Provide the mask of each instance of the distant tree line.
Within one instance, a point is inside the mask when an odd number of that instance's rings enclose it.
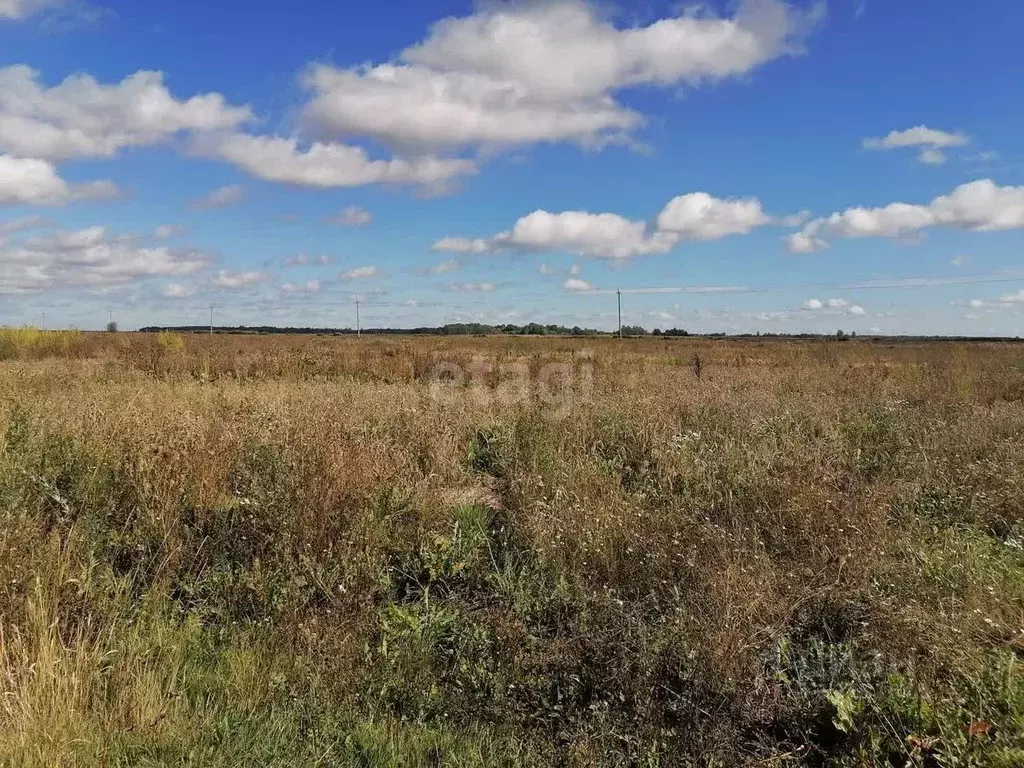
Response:
[[[530,323],[523,325],[507,324],[454,323],[441,326],[406,328],[367,328],[360,332],[365,335],[517,335],[600,337],[616,336],[618,331],[602,331],[578,326],[568,327],[563,325]],[[695,334],[677,328],[648,330],[641,326],[623,326],[622,335],[628,337],[684,337],[752,339],[832,339],[840,341],[855,340],[859,336],[854,332],[837,331],[833,334],[811,333],[740,333],[710,332]],[[239,334],[262,335],[284,334],[307,335],[356,335],[356,330],[351,328],[252,326],[215,326],[212,331],[217,334]],[[1020,337],[913,336],[874,334],[862,337],[869,340],[908,341],[918,340],[953,341],[1021,342]],[[140,328],[138,332],[153,333],[168,331],[183,333],[210,333],[210,326],[151,326]]]
[[[568,327],[563,325],[530,323],[524,325],[506,324],[492,325],[477,323],[453,323],[441,326],[406,328],[371,328],[360,330],[363,335],[387,335],[391,334],[412,335],[547,335],[570,336],[607,336],[611,333],[578,326]],[[252,326],[213,327],[214,333],[255,334],[309,334],[354,335],[358,332],[352,328]],[[150,326],[141,328],[139,332],[152,333],[168,330],[183,333],[210,333],[210,326]],[[635,335],[642,335],[648,332],[641,328]]]

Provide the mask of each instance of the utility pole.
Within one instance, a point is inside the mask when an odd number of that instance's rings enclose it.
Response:
[[[622,337],[622,326],[621,303],[621,290],[617,289],[616,294],[617,294],[618,312],[618,338],[621,339]]]
[[[361,337],[360,314],[359,310],[360,308],[360,300],[355,298],[356,314],[356,324],[357,338]]]
[[[108,308],[108,329],[113,323],[113,317],[112,312],[113,312],[112,308]]]
[[[209,307],[210,314],[209,331],[210,336],[212,337],[214,332],[214,324],[213,320],[214,308],[215,308],[212,302]]]
[[[46,330],[46,315],[45,310],[42,314],[42,326],[41,330]]]

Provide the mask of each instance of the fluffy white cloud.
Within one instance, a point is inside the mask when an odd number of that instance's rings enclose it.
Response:
[[[951,194],[937,197],[926,205],[897,202],[881,208],[851,208],[810,222],[799,232],[789,238],[790,251],[805,252],[827,247],[824,236],[851,238],[879,237],[905,238],[918,236],[925,229],[937,226],[945,226],[976,231],[992,231],[1024,228],[1024,187],[998,186],[988,178],[959,185]]]
[[[379,276],[379,269],[375,266],[361,266],[345,272],[340,275],[341,279],[349,281],[363,279],[373,278]]]
[[[1024,228],[1024,186],[997,186],[990,178],[959,185],[951,194],[935,198],[930,205],[937,224],[979,231],[992,231]]]
[[[485,7],[470,15],[438,21],[423,41],[401,52],[395,61],[343,69],[322,64],[311,66],[301,79],[310,96],[301,113],[310,145],[293,138],[249,135],[235,130],[247,113],[212,136],[206,127],[192,144],[196,152],[230,162],[257,178],[311,187],[347,187],[378,183],[419,185],[435,191],[445,191],[457,179],[478,172],[476,163],[466,157],[439,156],[441,151],[571,140],[591,147],[628,139],[645,119],[616,100],[617,91],[638,85],[669,87],[744,76],[770,60],[802,52],[802,43],[824,11],[824,1],[801,10],[782,0],[741,0],[732,16],[690,10],[645,26],[619,27],[607,19],[587,0],[557,0],[549,3],[502,4]],[[366,137],[396,148],[396,157],[373,160],[364,148],[341,141],[341,137]]]
[[[543,275],[547,275],[552,274],[554,270],[546,264],[541,264],[538,268],[538,272]]]
[[[594,286],[590,283],[577,277],[570,277],[563,283],[563,287],[566,291],[573,292],[584,292],[593,290]]]
[[[633,129],[642,123],[642,117],[605,97],[584,105],[534,99],[525,87],[511,82],[502,82],[474,73],[438,72],[421,67],[387,65],[342,71],[322,64],[310,71],[305,82],[316,94],[305,110],[306,119],[319,130],[332,135],[356,135],[373,137],[399,147],[440,149],[485,144],[514,145],[541,141],[586,140],[595,144]]]
[[[667,252],[678,239],[673,234],[660,232],[648,233],[646,222],[633,221],[612,213],[594,214],[582,211],[568,211],[559,213],[537,210],[517,220],[510,231],[499,234],[492,239],[493,246],[541,251],[558,250],[610,259],[624,259],[639,255]]]
[[[999,303],[1010,304],[1015,304],[1020,303],[1024,304],[1024,290],[1021,290],[1014,293],[1005,294],[999,297]]]
[[[0,205],[61,205],[69,202],[110,198],[119,195],[117,187],[111,181],[99,181],[77,185],[70,184],[61,178],[52,164],[42,159],[12,157],[8,155],[0,155]]]
[[[511,229],[488,238],[446,237],[432,244],[432,250],[460,253],[480,253],[509,249],[533,251],[560,251],[613,260],[621,260],[641,255],[666,253],[683,240],[711,240],[735,234],[746,234],[755,228],[776,222],[763,211],[760,202],[754,198],[731,200],[718,199],[701,191],[679,196],[670,201],[658,215],[655,227],[611,213],[591,213],[584,211],[551,212],[540,209],[518,219]]]
[[[859,207],[851,208],[841,213],[833,213],[825,221],[824,227],[827,232],[835,236],[850,238],[879,237],[895,238],[911,236],[934,223],[934,218],[927,206],[915,205],[903,203],[893,203],[881,208],[870,209]]]
[[[22,20],[35,13],[48,7],[62,5],[65,0],[0,0],[0,20]]]
[[[300,149],[298,140],[278,137],[263,137],[237,133],[195,144],[197,152],[218,157],[234,164],[251,175],[266,180],[316,188],[351,187],[377,183],[410,184],[441,188],[458,177],[476,173],[476,163],[462,158],[442,158],[430,155],[374,161],[362,147],[338,143],[313,142],[306,150]]]
[[[396,62],[343,69],[322,65],[311,68],[303,81],[313,94],[304,115],[314,128],[335,135],[363,135],[404,147],[460,147],[486,144],[501,145],[570,140],[597,145],[622,136],[642,124],[642,117],[614,100],[615,91],[642,84],[667,87],[742,76],[778,57],[800,53],[804,39],[820,17],[824,3],[803,12],[780,0],[742,0],[734,16],[687,12],[643,26],[617,27],[584,0],[560,0],[550,3],[494,4],[465,17],[445,19],[435,24],[424,41],[403,51]]]
[[[213,285],[219,288],[229,289],[233,290],[251,287],[268,279],[268,275],[264,273],[256,271],[232,272],[221,269],[213,279]]]
[[[745,234],[758,227],[768,224],[770,220],[763,210],[760,202],[754,198],[731,200],[716,199],[703,191],[677,196],[667,204],[657,218],[657,229],[677,234],[680,238],[690,240],[711,240],[735,234]]]
[[[58,85],[48,88],[39,82],[39,73],[23,64],[0,69],[0,150],[20,156],[54,160],[90,157],[113,157],[121,149],[161,144],[180,134],[234,129],[252,117],[248,107],[231,107],[219,93],[203,94],[181,101],[173,97],[164,84],[163,73],[140,71],[113,85],[103,85],[88,75],[73,75]]]
[[[840,298],[831,298],[824,301],[816,298],[807,299],[803,304],[803,309],[816,312],[821,311],[830,314],[837,314],[844,313],[856,316],[864,315],[866,312],[862,306],[856,304],[852,304],[847,300]]]
[[[344,226],[361,227],[365,226],[372,222],[372,214],[368,211],[357,206],[348,206],[336,214],[327,218],[328,223]]]
[[[613,259],[622,259],[646,253],[658,253],[668,251],[677,239],[669,233],[655,233],[648,235],[646,224],[609,213],[593,214],[582,211],[572,211],[553,213],[543,210],[537,210],[517,220],[510,231],[500,233],[489,240],[446,237],[434,243],[431,250],[440,251],[479,253],[507,248],[536,251],[562,250],[580,254]]]
[[[139,247],[137,238],[130,236],[116,236],[109,234],[105,227],[96,226],[76,231],[59,231],[43,236],[26,238],[0,246],[0,293],[34,291],[82,286],[98,289],[152,277],[179,277],[193,274],[207,266],[209,259],[199,251]]]
[[[491,250],[491,243],[486,239],[480,238],[472,239],[457,237],[444,237],[432,244],[431,250],[438,252],[463,253],[484,253]]]
[[[244,188],[239,185],[227,185],[212,190],[205,195],[190,202],[189,206],[193,211],[206,210],[226,207],[240,202],[244,196]]]
[[[944,164],[947,160],[947,156],[940,150],[932,148],[925,148],[919,153],[918,158],[923,164],[932,165],[939,165]]]
[[[884,150],[912,147],[921,147],[918,157],[920,162],[930,165],[939,165],[946,162],[947,156],[942,150],[946,148],[962,146],[969,142],[969,137],[964,134],[933,129],[923,125],[919,125],[905,130],[894,130],[884,137],[863,139],[862,144],[867,149]]]
[[[448,285],[445,289],[451,292],[490,292],[496,289],[495,284],[486,282],[475,283],[471,282],[464,282],[462,283],[453,283]]]
[[[893,130],[884,137],[864,139],[862,143],[865,148],[885,150],[908,147],[917,147],[922,146],[937,149],[967,145],[969,139],[966,135],[956,132],[947,132],[920,125],[904,130]]]
[[[814,236],[813,233],[801,231],[789,235],[786,240],[790,253],[813,253],[827,248],[828,244],[824,241]]]
[[[559,2],[490,7],[469,17],[445,19],[435,24],[426,42],[403,51],[403,60],[440,71],[475,72],[523,84],[551,98],[571,98],[578,95],[600,95],[613,88],[645,84],[665,85],[742,75],[773,58],[798,52],[803,38],[821,7],[806,15],[776,0],[742,1],[733,17],[688,13],[658,20],[647,26],[619,28],[600,16],[594,5],[572,0]]]

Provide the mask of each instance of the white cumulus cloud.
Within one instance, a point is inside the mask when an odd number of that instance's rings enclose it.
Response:
[[[437,252],[464,253],[484,253],[491,250],[491,244],[488,240],[481,238],[473,239],[458,237],[444,237],[432,244],[431,250]]]
[[[563,287],[566,291],[573,292],[584,292],[593,290],[594,286],[589,282],[577,277],[570,277],[563,283]]]
[[[659,230],[678,234],[682,239],[701,240],[711,240],[735,234],[745,234],[768,223],[770,219],[764,212],[760,202],[753,198],[734,200],[717,199],[704,192],[696,192],[676,197],[667,204],[656,219]]]
[[[115,197],[120,193],[112,181],[99,181],[82,184],[70,184],[62,178],[51,163],[43,159],[14,157],[9,155],[0,155],[0,205],[62,205],[70,202],[103,199]]]
[[[539,251],[558,250],[609,259],[624,259],[639,255],[667,252],[677,240],[674,234],[659,232],[648,233],[646,222],[633,221],[612,213],[594,214],[582,211],[570,211],[554,213],[543,210],[537,210],[517,220],[510,231],[496,235],[492,241],[495,246]]]
[[[988,178],[959,185],[950,194],[936,197],[927,205],[898,202],[879,208],[856,207],[811,221],[799,232],[789,237],[790,250],[800,253],[827,247],[824,237],[861,238],[871,237],[910,238],[918,236],[928,228],[940,226],[977,231],[994,231],[1024,228],[1024,187],[998,186]]]
[[[919,152],[918,158],[921,163],[929,165],[940,165],[945,163],[948,159],[945,153],[940,150],[933,148],[925,148]]]
[[[122,149],[163,144],[178,135],[233,129],[251,118],[249,107],[233,107],[218,93],[201,94],[185,100],[177,100],[165,86],[161,72],[140,71],[115,84],[106,85],[85,74],[71,76],[52,88],[41,84],[38,71],[23,65],[0,68],[0,150],[20,156],[52,160],[94,157],[113,157]]]
[[[181,277],[191,275],[207,266],[209,258],[201,252],[189,249],[151,248],[138,246],[139,238],[128,235],[112,235],[104,226],[94,226],[79,230],[59,230],[43,236],[27,237],[0,245],[0,293],[11,293],[81,287],[100,289],[153,277]]]
[[[956,132],[949,132],[930,128],[922,124],[905,130],[894,130],[882,138],[865,138],[862,143],[865,148],[872,149],[886,150],[898,148],[923,146],[937,149],[967,145],[969,139],[966,135]]]
[[[803,304],[803,309],[815,312],[821,312],[833,315],[838,314],[848,314],[856,316],[860,316],[866,314],[865,310],[862,306],[852,303],[845,299],[839,298],[832,298],[825,300],[816,298],[807,299]]]
[[[861,145],[868,149],[879,150],[889,150],[902,148],[919,147],[918,159],[922,164],[937,165],[945,163],[947,159],[944,149],[966,145],[969,141],[969,137],[963,133],[938,130],[921,125],[904,130],[894,130],[885,136],[877,138],[865,138]]]
[[[362,147],[338,143],[315,142],[304,149],[300,148],[299,141],[293,138],[258,136],[237,133],[196,144],[196,151],[228,161],[255,177],[271,181],[316,188],[351,187],[372,184],[405,184],[441,188],[458,177],[476,174],[476,165],[472,160],[422,155],[408,158],[372,159]]]
[[[445,237],[432,244],[432,250],[459,253],[480,253],[512,249],[527,251],[560,251],[618,261],[641,255],[665,253],[682,241],[703,241],[747,233],[758,227],[779,222],[764,213],[760,202],[754,198],[728,200],[697,192],[676,197],[665,206],[657,217],[654,226],[613,213],[592,213],[584,211],[552,212],[540,209],[518,219],[511,229],[486,238]]]
[[[303,83],[313,94],[304,111],[307,122],[321,132],[336,135],[363,135],[401,147],[450,148],[483,145],[509,145],[568,140],[594,145],[624,136],[642,124],[644,118],[615,100],[616,91],[635,86],[675,87],[744,76],[773,59],[802,52],[803,42],[820,17],[824,3],[803,11],[780,0],[741,0],[733,16],[688,12],[664,18],[645,26],[616,26],[590,3],[579,0],[558,0],[549,3],[489,4],[469,16],[447,18],[434,24],[425,40],[401,52],[395,62],[344,69],[319,64],[308,71]]]
[[[609,259],[623,259],[642,254],[667,252],[676,241],[677,237],[668,233],[648,233],[646,222],[633,221],[612,213],[594,214],[582,211],[570,211],[554,213],[543,210],[537,210],[515,221],[512,229],[487,239],[445,238],[434,243],[432,250],[441,251],[480,253],[508,248],[533,251],[558,250]]]
[[[813,253],[824,249],[828,247],[828,243],[814,236],[813,232],[807,232],[801,231],[789,235],[786,240],[790,253]]]

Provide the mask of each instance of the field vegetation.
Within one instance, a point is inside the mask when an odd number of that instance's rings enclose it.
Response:
[[[568,338],[232,336],[62,333],[0,330],[0,764],[15,766],[306,766],[1024,766],[1024,345],[997,343]]]

